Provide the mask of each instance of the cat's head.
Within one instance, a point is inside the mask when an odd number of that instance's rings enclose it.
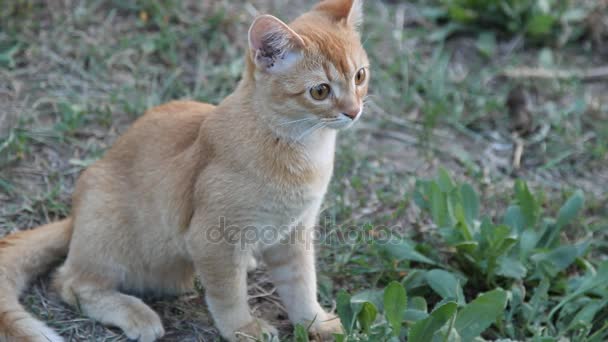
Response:
[[[325,0],[289,24],[284,23],[272,15],[264,15],[256,18],[249,30],[249,53],[247,75],[254,82],[256,103],[268,112],[281,114],[276,120],[279,125],[292,128],[323,127],[339,129],[348,127],[360,117],[363,109],[364,98],[367,94],[370,74],[368,57],[362,46],[359,31],[363,17],[362,0]]]

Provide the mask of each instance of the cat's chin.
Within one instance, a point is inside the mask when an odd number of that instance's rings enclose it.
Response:
[[[338,131],[339,130],[344,130],[349,129],[352,125],[353,127],[353,122],[352,122],[339,126],[328,126],[330,129]]]
[[[327,124],[326,127],[335,130],[342,130],[347,129],[353,126],[353,124],[358,120],[353,120],[350,119],[346,120],[340,120],[332,122]]]

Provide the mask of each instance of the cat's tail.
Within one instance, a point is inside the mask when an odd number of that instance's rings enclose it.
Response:
[[[72,219],[68,218],[61,221],[48,224],[32,230],[22,231],[8,236],[0,240],[0,342],[51,342],[64,341],[60,336],[26,311],[19,301],[19,296],[30,280],[46,272],[58,261],[67,255],[73,228]]]

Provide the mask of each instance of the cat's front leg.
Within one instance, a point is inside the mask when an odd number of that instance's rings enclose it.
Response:
[[[191,256],[205,292],[205,299],[209,310],[219,331],[224,338],[231,342],[256,340],[266,335],[278,336],[277,329],[265,321],[252,315],[247,300],[247,268],[251,258],[251,253],[242,247],[242,245],[229,236],[219,236],[213,237],[204,231],[195,230],[187,235],[188,252]]]
[[[269,269],[273,282],[277,288],[282,301],[287,310],[290,320],[295,324],[299,323],[305,326],[311,326],[310,332],[313,336],[324,341],[332,339],[334,333],[339,333],[343,331],[340,321],[336,316],[323,310],[317,299],[317,288],[315,268],[315,257],[312,235],[312,224],[303,228],[298,228],[293,232],[289,241],[285,241],[266,249],[263,254],[263,258]]]

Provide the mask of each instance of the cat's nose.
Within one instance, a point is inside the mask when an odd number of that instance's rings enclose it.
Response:
[[[358,107],[345,111],[341,113],[343,114],[352,120],[355,120],[359,114],[361,109],[359,108],[361,107]]]

